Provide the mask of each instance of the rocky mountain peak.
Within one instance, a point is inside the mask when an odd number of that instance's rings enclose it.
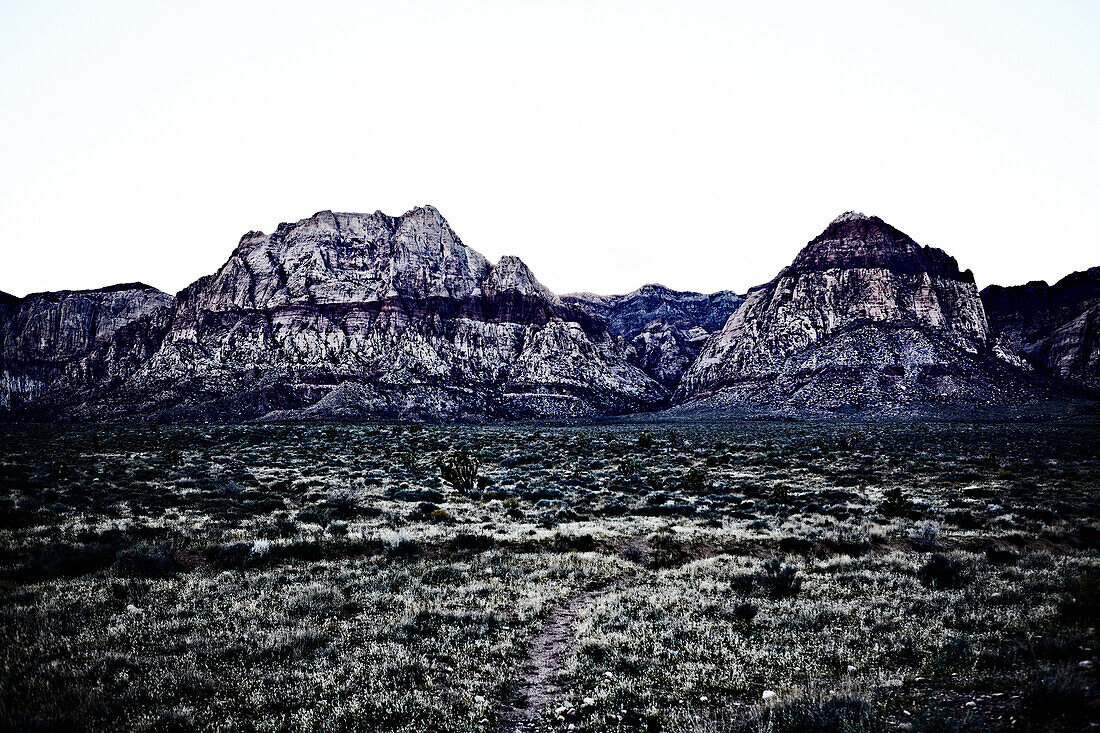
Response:
[[[974,282],[972,273],[960,271],[956,260],[941,250],[917,244],[911,237],[877,217],[854,212],[845,212],[832,221],[823,232],[808,243],[784,272],[789,274],[840,269],[884,269],[900,275],[916,275],[924,273],[970,283]]]
[[[845,212],[803,248],[792,263],[770,282],[753,289],[720,332],[708,341],[680,383],[676,396],[682,400],[724,391],[724,398],[740,404],[823,406],[890,404],[916,400],[1002,399],[992,375],[1003,366],[987,360],[988,332],[985,313],[970,272],[961,273],[955,260],[938,249],[924,247],[878,217]]]
[[[852,221],[858,221],[867,220],[872,218],[861,212],[851,211],[845,211],[834,219],[830,224],[837,224]]]
[[[561,302],[559,298],[541,283],[537,279],[526,264],[519,258],[515,256],[503,256],[491,270],[485,283],[484,290],[486,295],[513,292],[523,295],[533,297],[560,306]]]

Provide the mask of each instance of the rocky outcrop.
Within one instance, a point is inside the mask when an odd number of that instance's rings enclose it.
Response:
[[[1044,389],[1016,367],[997,357],[989,339],[985,313],[970,271],[961,271],[954,259],[939,250],[921,246],[879,218],[849,212],[837,218],[770,282],[752,289],[721,331],[709,340],[678,386],[675,400],[784,409],[886,411],[907,409],[918,405],[951,404],[977,407],[1041,398]]]
[[[992,285],[984,289],[981,294],[992,331],[1006,342],[1009,349],[1042,372],[1077,385],[1100,390],[1100,267],[1070,274],[1052,286],[1041,280],[1010,287]]]
[[[614,334],[630,342],[632,360],[668,389],[674,390],[683,374],[697,356],[702,345],[710,333],[720,329],[743,301],[743,297],[731,291],[722,291],[710,294],[673,290],[657,284],[648,284],[626,295],[601,296],[589,293],[579,293],[563,296],[563,301],[582,307],[595,317],[604,320]]]
[[[495,265],[464,245],[436,209],[423,206],[400,216],[322,212],[293,224],[281,224],[273,234],[247,233],[222,268],[179,292],[169,319],[149,319],[144,330],[122,330],[83,361],[62,389],[42,397],[40,404],[77,417],[137,415],[157,419],[222,420],[322,418],[329,417],[439,419],[590,416],[650,409],[663,405],[669,392],[627,360],[626,345],[586,311],[566,303],[545,288],[519,259],[507,256]]]
[[[694,361],[703,345],[710,334],[700,326],[683,321],[671,322],[667,320],[659,319],[650,322],[630,340],[631,360],[657,381],[670,390],[675,390],[682,376]]]
[[[174,297],[141,283],[129,283],[93,290],[34,293],[22,299],[0,293],[0,407],[8,408],[32,401],[65,376],[80,380],[91,375],[84,371],[92,367],[83,361],[99,349],[106,347],[119,331],[152,316],[162,317],[172,309]],[[138,328],[139,332],[145,337],[145,328]]]

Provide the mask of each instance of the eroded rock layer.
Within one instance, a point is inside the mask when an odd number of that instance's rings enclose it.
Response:
[[[282,224],[273,234],[247,233],[224,266],[179,293],[167,318],[145,313],[144,328],[120,329],[85,356],[79,368],[69,369],[37,406],[77,417],[138,415],[163,419],[230,420],[313,417],[452,419],[597,415],[661,407],[669,393],[626,359],[625,345],[586,311],[567,304],[543,287],[519,259],[507,256],[494,266],[462,243],[436,209],[423,206],[400,216],[322,213],[293,224]]]
[[[879,218],[849,212],[837,218],[772,281],[751,290],[721,331],[708,342],[680,382],[675,400],[777,408],[886,410],[921,404],[963,404],[975,407],[1035,399],[1044,391],[1015,366],[998,357],[990,341],[985,313],[970,271],[961,271],[955,260],[940,250],[923,247]]]
[[[131,283],[94,290],[36,293],[20,299],[0,292],[0,408],[11,408],[33,401],[68,372],[77,378],[92,378],[96,363],[84,361],[97,350],[107,346],[119,331],[148,317],[169,312],[174,304],[174,297],[140,283]]]

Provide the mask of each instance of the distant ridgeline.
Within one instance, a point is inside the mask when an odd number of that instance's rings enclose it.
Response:
[[[774,278],[741,296],[729,291],[701,295],[649,284],[628,295],[553,294],[515,256],[493,264],[463,243],[436,209],[428,205],[398,216],[323,212],[268,234],[248,232],[221,268],[173,296],[137,282],[94,290],[39,293],[20,298],[0,293],[0,417],[9,420],[458,420],[594,418],[670,409],[669,416],[751,414],[799,416],[1026,415],[1094,412],[1100,388],[1100,267],[1070,275],[1052,286],[1039,282],[977,291],[973,276],[943,251],[921,245],[880,219],[850,212],[839,216]]]

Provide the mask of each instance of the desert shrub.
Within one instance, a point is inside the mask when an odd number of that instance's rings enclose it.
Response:
[[[873,543],[870,529],[864,524],[844,524],[837,531],[835,537],[830,540],[829,545],[836,552],[855,557],[862,556],[871,550]]]
[[[685,564],[692,559],[682,543],[675,538],[671,533],[663,532],[652,535],[648,538],[649,550],[647,558],[649,566],[653,568],[663,568],[674,567]]]
[[[654,434],[648,430],[644,430],[638,435],[637,442],[637,446],[640,450],[647,451],[653,448],[655,441]]]
[[[776,598],[782,598],[794,596],[800,591],[802,582],[798,575],[798,571],[795,566],[781,563],[779,559],[773,558],[764,563],[762,572],[757,577],[759,584],[772,596]]]
[[[1061,600],[1061,612],[1067,617],[1077,619],[1093,619],[1100,618],[1100,573],[1093,571],[1087,571],[1071,578],[1067,584],[1067,588]]]
[[[759,613],[759,607],[750,602],[742,602],[735,605],[733,611],[733,615],[736,620],[742,623],[747,624],[751,623]]]
[[[384,550],[385,555],[390,558],[397,559],[411,559],[422,555],[422,548],[419,543],[406,537],[396,536],[386,543]]]
[[[422,502],[442,502],[444,498],[442,493],[438,490],[427,488],[405,488],[396,490],[393,494],[393,499],[397,501]]]
[[[457,450],[440,459],[439,464],[440,476],[455,490],[463,494],[470,494],[475,490],[479,462],[477,458],[469,452],[464,450]]]
[[[793,699],[769,706],[763,706],[749,716],[736,721],[723,729],[723,733],[758,733],[764,731],[771,733],[803,733],[810,731],[817,733],[876,733],[889,730],[886,721],[878,717],[869,702],[853,697],[811,697]]]
[[[1022,711],[1026,719],[1035,725],[1036,730],[1070,730],[1069,723],[1076,721],[1083,721],[1088,718],[1092,710],[1093,697],[1087,684],[1079,675],[1068,669],[1059,669],[1029,684],[1025,690],[1022,699]],[[1053,726],[1056,721],[1067,724],[1066,728]]]
[[[940,553],[934,553],[917,572],[917,576],[921,583],[927,587],[939,589],[959,587],[963,583],[963,565],[960,561],[952,559]]]
[[[302,628],[298,629],[279,629],[273,632],[256,645],[252,657],[259,660],[267,660],[284,661],[305,659],[312,655],[315,651],[327,645],[328,641],[325,635],[319,630],[311,628]]]
[[[986,558],[989,563],[993,565],[1015,565],[1019,559],[1019,554],[1011,550],[995,547],[990,547],[986,549]]]
[[[559,552],[586,552],[593,551],[597,546],[596,540],[591,534],[570,532],[559,532],[554,539],[554,549]]]
[[[894,485],[885,491],[885,498],[880,507],[880,511],[887,516],[909,516],[913,510],[913,502],[905,494],[900,485]]]
[[[705,470],[699,467],[692,467],[681,476],[680,481],[681,490],[691,493],[698,493],[705,489],[706,483],[707,475]]]
[[[492,548],[495,544],[495,539],[489,535],[470,533],[458,533],[451,541],[451,546],[458,550],[478,552],[482,552]]]
[[[117,568],[120,575],[135,577],[168,577],[180,569],[176,559],[174,542],[167,542],[157,547],[140,546],[120,551],[117,556]]]
[[[951,639],[942,645],[929,662],[931,669],[940,673],[962,667],[971,662],[974,657],[973,646],[967,637],[962,636]]]
[[[114,546],[102,543],[75,544],[57,541],[52,542],[32,553],[17,569],[15,574],[19,579],[31,581],[53,578],[74,577],[95,572],[108,566],[116,560],[116,550]]]
[[[930,520],[925,520],[912,527],[909,533],[909,539],[911,544],[916,548],[923,550],[933,550],[938,546],[940,535],[940,527],[938,523]]]
[[[340,492],[332,494],[325,502],[323,506],[326,513],[331,519],[338,520],[342,520],[353,519],[361,514],[362,509],[355,497],[346,492]]]
[[[237,542],[226,545],[214,545],[206,548],[204,554],[208,562],[217,567],[228,569],[238,569],[243,568],[248,564],[251,557],[253,544],[249,542]]]

